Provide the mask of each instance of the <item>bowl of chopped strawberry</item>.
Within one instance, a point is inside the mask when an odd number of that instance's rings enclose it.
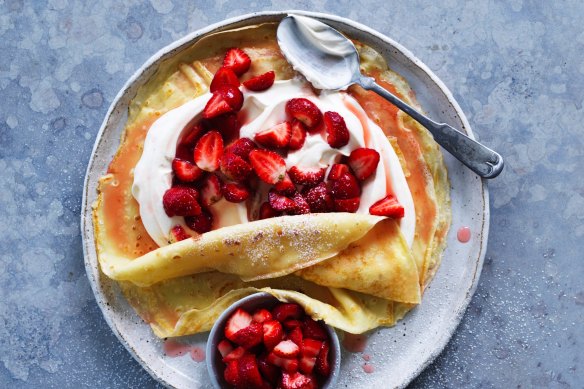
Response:
[[[278,388],[289,389],[329,388],[333,387],[338,377],[340,366],[340,347],[336,332],[322,321],[314,321],[299,304],[281,302],[268,293],[256,293],[240,300],[229,307],[217,320],[210,333],[206,351],[207,369],[214,387],[219,388]]]

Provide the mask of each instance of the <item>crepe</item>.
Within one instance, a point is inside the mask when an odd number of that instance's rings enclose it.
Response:
[[[139,207],[132,195],[133,169],[140,157],[145,136],[152,123],[163,114],[206,92],[213,74],[219,68],[224,52],[233,45],[244,49],[252,59],[252,68],[243,78],[274,69],[278,79],[288,79],[296,75],[278,49],[275,39],[276,24],[265,24],[208,36],[162,64],[154,76],[140,89],[130,105],[128,121],[117,153],[104,176],[100,179],[98,200],[94,206],[94,226],[99,263],[104,274],[118,281],[126,298],[159,337],[181,336],[209,330],[219,315],[233,302],[260,289],[282,300],[298,302],[314,318],[351,333],[361,333],[380,326],[390,326],[420,301],[423,288],[429,283],[439,264],[450,222],[449,186],[446,171],[439,148],[427,131],[383,99],[358,87],[352,87],[349,92],[385,132],[399,157],[415,203],[416,227],[412,248],[408,247],[396,221],[365,215],[337,213],[279,217],[215,230],[198,237],[159,248],[148,235],[140,220]],[[384,59],[372,49],[357,42],[365,72],[413,106],[418,107],[413,93],[403,78],[388,69]],[[279,242],[258,254],[257,243],[253,241],[260,231],[264,232],[263,238]],[[315,231],[321,232],[317,239],[307,239]]]

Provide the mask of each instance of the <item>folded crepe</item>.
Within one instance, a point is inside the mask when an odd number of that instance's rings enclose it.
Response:
[[[209,330],[219,315],[233,302],[256,291],[266,291],[281,300],[298,302],[314,318],[351,333],[361,333],[376,327],[392,325],[421,300],[421,294],[438,267],[450,221],[449,188],[446,171],[439,148],[427,131],[383,99],[358,87],[351,87],[350,92],[387,135],[398,155],[414,200],[416,217],[416,227],[413,245],[409,248],[395,220],[366,215],[339,213],[279,217],[223,228],[159,248],[148,235],[140,220],[139,207],[131,193],[132,171],[140,157],[145,136],[152,123],[161,115],[207,91],[213,73],[219,68],[224,52],[233,45],[243,48],[252,59],[251,75],[274,69],[279,79],[289,79],[296,74],[282,56],[275,41],[275,24],[266,24],[209,36],[163,63],[156,74],[140,89],[130,105],[128,121],[119,150],[99,183],[99,196],[94,208],[94,224],[99,263],[104,274],[118,281],[126,298],[159,337],[179,336]],[[410,104],[418,108],[413,92],[402,78],[388,69],[384,59],[372,49],[357,42],[364,71]]]

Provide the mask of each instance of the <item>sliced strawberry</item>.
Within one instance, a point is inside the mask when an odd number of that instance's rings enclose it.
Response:
[[[201,177],[204,171],[202,170],[194,164],[194,163],[177,158],[175,158],[172,163],[172,168],[174,172],[179,179],[184,182],[191,182],[195,181]]]
[[[221,181],[216,174],[208,174],[203,180],[201,186],[201,191],[200,198],[202,206],[208,207],[221,199],[223,196],[221,187],[222,185]]]
[[[297,344],[290,340],[284,340],[279,343],[274,347],[273,352],[277,355],[284,358],[294,358],[299,354],[300,350]]]
[[[297,150],[301,149],[305,142],[307,134],[306,129],[303,123],[298,120],[293,119],[291,126],[292,131],[290,140],[288,146],[290,150]]]
[[[217,348],[222,357],[226,357],[228,354],[232,352],[234,348],[232,344],[228,341],[228,340],[224,339],[217,345]]]
[[[301,322],[297,322],[300,324],[296,326],[295,326],[292,330],[288,335],[288,339],[294,342],[299,348],[302,352],[303,340],[303,336]],[[290,320],[286,322],[293,321],[298,321],[296,320]]]
[[[215,74],[209,88],[210,92],[213,93],[221,87],[227,85],[237,87],[241,86],[237,75],[236,75],[231,68],[221,67]]]
[[[296,184],[301,185],[306,185],[313,186],[323,181],[326,173],[326,168],[312,167],[306,167],[294,166],[289,169],[288,173],[292,181]]]
[[[302,122],[307,128],[309,132],[314,129],[318,127],[322,120],[322,114],[318,107],[314,103],[309,100],[305,98],[293,98],[287,102],[286,106],[286,110],[287,114],[296,119]]]
[[[272,314],[275,319],[281,322],[290,319],[301,319],[304,314],[303,308],[299,305],[295,303],[278,303],[272,310]]]
[[[237,360],[233,360],[228,362],[226,368],[224,372],[224,378],[227,383],[234,386],[238,385],[240,381],[238,369],[238,364]]]
[[[329,351],[330,347],[327,342],[323,342],[321,349],[317,357],[315,368],[317,373],[324,377],[328,377],[330,373],[330,365],[328,359]]]
[[[244,201],[250,196],[250,191],[244,185],[233,182],[223,184],[222,189],[223,195],[227,201],[237,203]]]
[[[299,370],[303,373],[307,374],[311,374],[313,372],[315,364],[316,364],[316,357],[304,356],[302,356],[299,361]]]
[[[329,111],[324,113],[324,121],[327,134],[327,141],[330,146],[334,148],[339,148],[345,146],[349,141],[350,135],[344,120],[342,116],[336,112]]]
[[[292,374],[284,373],[282,374],[281,385],[281,389],[316,389],[316,384],[312,378],[297,372]]]
[[[251,324],[252,320],[252,316],[247,312],[240,308],[238,308],[230,317],[227,321],[224,332],[225,332],[225,335],[229,340],[234,341],[234,337],[236,333],[242,329],[247,327]]]
[[[289,330],[289,331],[293,330],[298,327],[302,327],[304,325],[303,324],[300,320],[294,319],[289,319],[287,320],[286,320],[282,323],[285,329]]]
[[[166,213],[169,217],[176,216],[193,216],[201,214],[201,208],[198,202],[198,193],[196,189],[188,187],[173,187],[168,189],[163,196],[163,206]]]
[[[311,213],[323,213],[332,211],[334,207],[333,199],[328,189],[327,185],[323,182],[303,192],[304,196],[310,207]]]
[[[309,205],[301,193],[297,192],[293,195],[292,199],[295,203],[295,207],[294,214],[300,215],[301,214],[306,214],[310,213],[310,207]]]
[[[359,183],[355,177],[350,173],[344,173],[336,180],[332,181],[331,190],[332,196],[336,199],[348,199],[358,197],[361,193],[361,189]]]
[[[275,71],[269,71],[265,73],[254,77],[242,83],[248,89],[252,91],[262,91],[267,89],[271,87],[275,80]]]
[[[279,356],[273,352],[270,352],[267,357],[267,361],[272,365],[280,367],[287,372],[296,372],[298,369],[298,360],[294,359],[284,358]]]
[[[252,317],[253,321],[258,323],[262,323],[268,320],[272,320],[272,316],[270,312],[266,309],[258,309],[253,315]]]
[[[292,181],[289,175],[286,173],[283,180],[275,184],[274,189],[280,194],[287,196],[293,196],[296,191],[296,187],[294,183]]]
[[[236,386],[238,387],[261,388],[262,386],[263,380],[259,371],[256,356],[251,354],[245,354],[238,362],[238,371],[240,380],[240,384]]]
[[[189,216],[185,217],[185,221],[188,227],[200,234],[202,234],[211,230],[213,225],[213,217],[210,211],[204,208],[203,207],[201,214],[194,216]]]
[[[181,145],[188,147],[193,147],[196,143],[204,129],[203,125],[198,121],[197,123],[193,124],[190,129],[186,130],[179,143]]]
[[[344,164],[333,164],[330,171],[329,170],[328,180],[336,180],[340,178],[342,174],[346,173],[350,173],[350,170],[348,165]]]
[[[376,170],[380,159],[380,155],[376,150],[367,148],[359,148],[352,151],[349,157],[348,162],[356,177],[357,178],[362,181],[366,179],[372,175]]]
[[[171,232],[176,242],[181,241],[190,238],[190,235],[185,232],[184,228],[180,225],[174,225],[176,226],[172,227]]]
[[[269,350],[273,349],[283,338],[284,334],[282,326],[280,322],[275,320],[268,320],[263,323],[263,340],[266,347]]]
[[[215,131],[210,131],[202,136],[198,142],[194,150],[194,161],[199,168],[206,171],[212,172],[218,169],[220,165],[220,160],[223,153],[223,141],[219,132]]]
[[[228,152],[223,154],[220,167],[223,174],[228,178],[235,181],[242,182],[247,178],[252,171],[251,165],[241,157],[233,153]]]
[[[317,357],[320,352],[322,345],[323,342],[313,339],[307,338],[303,340],[302,347],[302,356]]]
[[[292,128],[290,123],[286,121],[278,124],[268,129],[259,132],[255,135],[254,140],[260,144],[265,147],[272,148],[282,148],[287,147],[291,137],[292,133]]]
[[[237,332],[234,336],[234,343],[239,345],[246,349],[251,348],[261,343],[263,339],[263,325],[260,323],[256,323],[252,322],[250,325],[244,328]]]
[[[272,208],[277,211],[286,212],[294,212],[296,209],[296,203],[291,199],[285,196],[279,194],[273,189],[269,191],[268,197],[269,203]]]
[[[243,347],[239,346],[229,353],[224,357],[223,358],[223,362],[228,363],[228,362],[235,361],[239,359],[244,355],[246,351]]]
[[[360,198],[358,197],[354,197],[356,198],[344,199],[334,199],[334,208],[336,212],[341,212],[356,213],[359,208],[360,202]]]
[[[324,341],[328,340],[328,336],[323,326],[318,322],[309,317],[305,317],[304,321],[303,332],[304,337],[319,340]]]
[[[249,153],[253,150],[257,148],[256,144],[249,138],[244,137],[238,139],[229,145],[225,150],[226,153],[229,152],[237,155],[247,161],[249,160]]]
[[[284,178],[286,171],[286,165],[284,159],[278,154],[272,151],[256,149],[250,152],[249,157],[250,162],[255,172],[261,180],[269,184],[275,184]]]
[[[221,93],[216,92],[212,94],[212,95],[205,107],[203,113],[203,118],[210,119],[226,113],[233,112],[234,110],[225,99]]]
[[[273,217],[279,216],[279,212],[275,210],[270,206],[269,202],[265,202],[260,206],[259,215],[259,219],[261,220]]]
[[[267,361],[267,355],[261,355],[258,359],[258,367],[262,376],[272,384],[276,384],[276,383],[280,377],[280,370],[275,366],[271,364]]]
[[[234,111],[239,111],[243,104],[243,95],[239,88],[235,87],[231,85],[224,85],[217,90],[214,94],[220,94],[223,98],[232,109]]]
[[[389,195],[384,198],[374,203],[369,209],[369,213],[373,215],[384,216],[395,218],[404,218],[405,211],[403,207],[393,195]]]
[[[239,131],[241,127],[241,124],[235,112],[229,112],[212,118],[205,121],[205,125],[207,128],[207,130],[216,130],[220,132],[226,142],[230,142],[234,140],[239,138]]]
[[[236,75],[240,76],[249,70],[251,64],[251,60],[249,56],[242,50],[238,48],[232,48],[227,51],[223,61],[223,66],[232,69]]]

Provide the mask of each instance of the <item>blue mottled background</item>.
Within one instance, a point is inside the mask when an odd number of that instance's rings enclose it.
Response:
[[[506,157],[507,165],[502,175],[491,183],[491,230],[486,260],[479,287],[461,324],[445,351],[411,386],[415,387],[584,388],[584,152],[583,131],[584,67],[584,4],[580,1],[391,1],[321,1],[298,1],[293,7],[342,15],[368,25],[398,40],[426,63],[448,85],[466,113],[478,137]],[[213,1],[77,1],[55,0],[47,1],[0,0],[0,305],[0,387],[156,387],[156,383],[142,370],[110,332],[95,302],[84,272],[79,224],[83,178],[92,146],[109,104],[128,77],[157,50],[189,32],[225,18],[256,10],[277,10],[291,7],[290,1]]]

